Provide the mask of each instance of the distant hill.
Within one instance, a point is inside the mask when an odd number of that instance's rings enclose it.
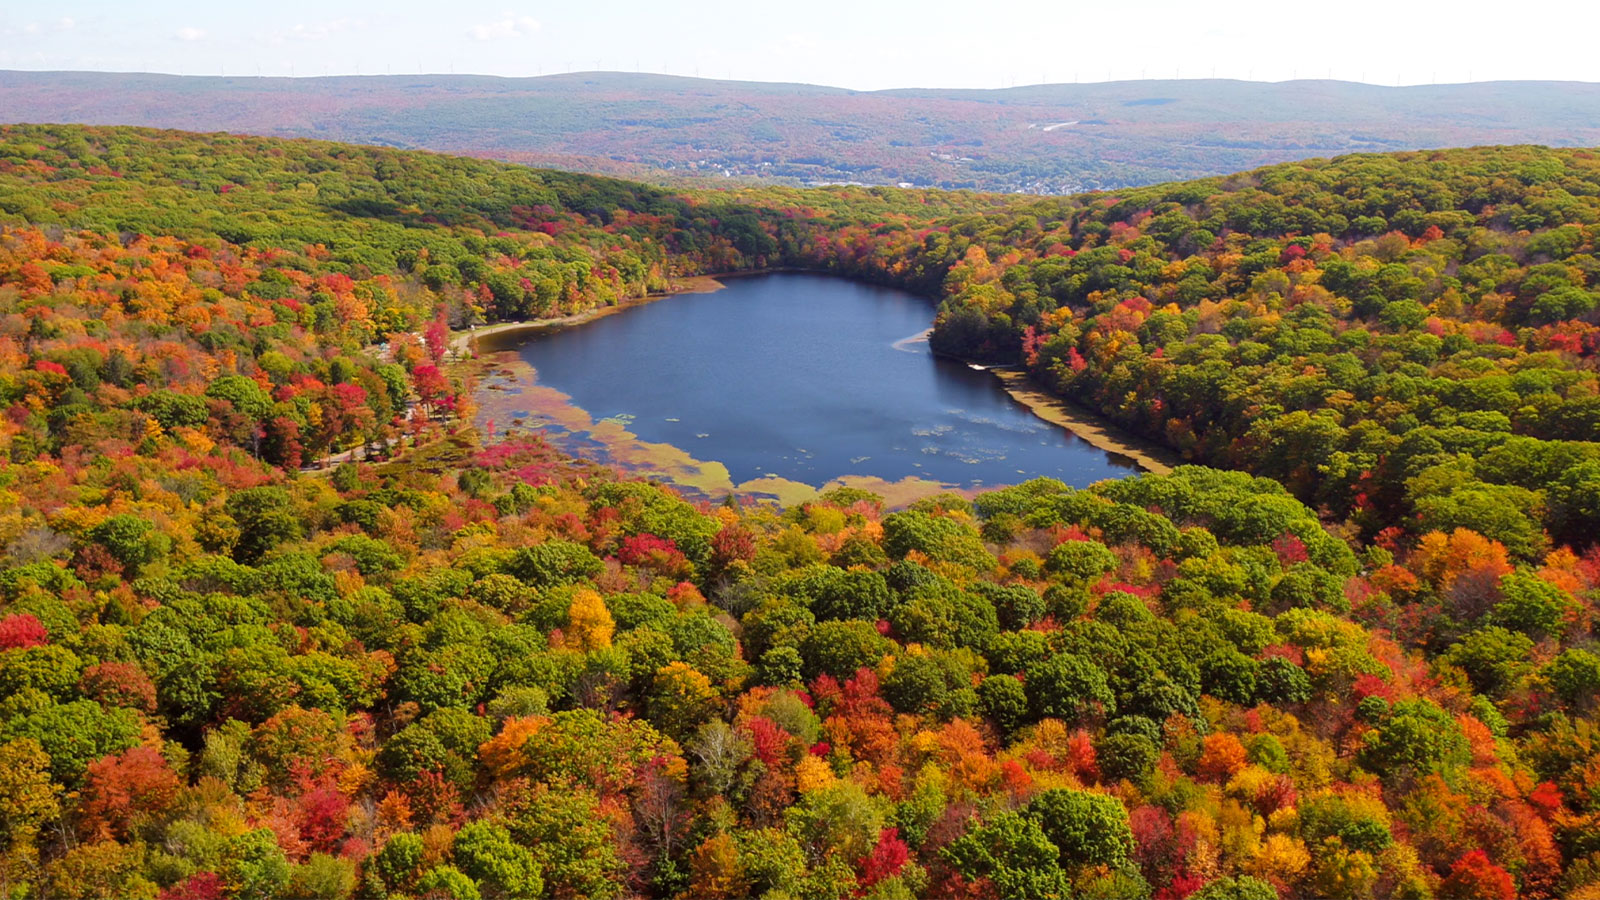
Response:
[[[0,71],[0,122],[119,124],[302,137],[445,151],[578,170],[656,179],[739,176],[807,183],[843,181],[1047,193],[1122,187],[1225,173],[1281,161],[1354,152],[1515,143],[1579,146],[1600,145],[1600,83],[1502,82],[1401,88],[1332,81],[1265,83],[1222,80],[1150,81],[1044,85],[995,90],[901,90],[862,92],[827,87],[601,72],[514,79],[463,75],[273,78]]]

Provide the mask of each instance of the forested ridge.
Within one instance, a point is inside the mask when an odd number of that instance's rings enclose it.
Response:
[[[0,141],[0,893],[15,897],[281,898],[720,897],[1469,898],[1600,897],[1600,655],[1594,650],[1595,518],[1595,161],[1583,151],[1503,148],[1295,164],[1209,181],[1045,202],[865,189],[689,193],[423,154],[297,141],[50,126],[2,126]],[[667,288],[680,275],[777,265],[826,269],[943,296],[934,340],[947,352],[1024,364],[1053,388],[1232,472],[1194,466],[1077,489],[1044,479],[967,498],[943,494],[898,511],[848,488],[795,507],[696,504],[523,437],[492,442],[473,429],[467,371],[445,358],[453,326],[572,312]],[[361,444],[388,460],[303,473],[321,455]]]
[[[1395,86],[1315,79],[1271,83],[1212,78],[1028,85],[996,90],[909,89],[876,91],[617,72],[575,72],[527,79],[433,74],[292,78],[0,70],[0,107],[6,120],[152,126],[198,132],[222,131],[422,149],[703,187],[739,179],[757,183],[859,183],[1058,195],[1222,174],[1289,160],[1348,153],[1507,143],[1588,146],[1600,143],[1600,87],[1579,82],[1537,81]]]
[[[1600,160],[1590,151],[1508,147],[1293,163],[1225,178],[1021,208],[954,226],[977,245],[948,273],[936,347],[1024,364],[1052,389],[1196,460],[1272,477],[1365,539],[1473,527],[1532,559],[1555,542],[1588,546],[1600,535],[1600,386],[1596,370],[1600,211]]]

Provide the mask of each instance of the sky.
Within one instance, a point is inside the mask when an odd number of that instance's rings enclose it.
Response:
[[[1379,84],[1419,84],[1512,79],[1600,80],[1600,55],[1592,51],[1592,29],[1574,26],[1593,11],[1588,2],[1525,0],[1511,7],[1460,0],[1450,3],[1345,0],[1335,5],[1288,4],[1278,0],[1205,3],[1194,0],[962,0],[811,0],[801,3],[641,0],[518,2],[479,0],[353,2],[293,0],[265,4],[211,0],[0,0],[0,69],[138,71],[180,74],[304,76],[426,72],[526,76],[597,70],[636,71],[760,81],[794,81],[867,90],[901,87],[992,87],[1079,81],[1215,77],[1265,81],[1326,77]]]

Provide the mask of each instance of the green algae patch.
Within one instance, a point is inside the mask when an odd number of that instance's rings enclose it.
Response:
[[[812,500],[825,491],[839,487],[859,488],[883,497],[887,506],[897,509],[922,498],[944,492],[975,493],[937,480],[911,476],[895,481],[868,475],[842,475],[820,486],[771,475],[735,483],[725,463],[701,459],[675,444],[642,440],[628,427],[631,420],[623,415],[597,419],[564,392],[538,383],[536,370],[514,352],[503,351],[481,358],[482,367],[475,393],[477,402],[476,425],[490,440],[521,432],[541,432],[568,450],[633,476],[669,483],[687,495],[716,500],[731,495],[750,500],[771,500],[787,507]]]

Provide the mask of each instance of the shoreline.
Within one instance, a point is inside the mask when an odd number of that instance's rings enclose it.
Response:
[[[1042,420],[1065,429],[1094,448],[1129,459],[1137,469],[1159,475],[1167,474],[1185,461],[1173,450],[1125,431],[1102,416],[1076,406],[1045,389],[1024,370],[1011,367],[988,367],[1010,398]],[[556,329],[585,323],[665,298],[682,294],[709,293],[724,288],[723,280],[780,272],[813,272],[788,266],[691,276],[675,281],[671,289],[560,317],[498,323],[453,336],[450,347],[453,358],[467,361],[482,352],[497,352],[512,349],[503,342],[487,348],[478,346],[480,339]],[[895,343],[898,350],[903,343],[926,341],[933,327]]]
[[[687,276],[674,281],[671,289],[624,300],[614,305],[598,307],[565,316],[509,322],[499,322],[453,335],[449,345],[449,353],[457,359],[468,358],[477,351],[474,345],[478,339],[512,333],[522,330],[543,330],[581,324],[637,306],[676,295],[714,292],[724,287],[723,280],[763,275],[785,273],[811,274],[855,280],[829,270],[792,266],[769,266],[760,268]]]
[[[1048,392],[1024,371],[1010,368],[990,368],[1010,397],[1044,420],[1064,428],[1094,447],[1129,458],[1145,471],[1158,475],[1165,475],[1184,462],[1175,452],[1154,442],[1127,433],[1095,413],[1080,409],[1064,399]]]
[[[527,330],[533,331],[571,326],[588,322],[661,299],[677,295],[714,292],[725,286],[719,280],[746,273],[720,273],[715,275],[690,276],[680,280],[669,290],[628,299],[613,305],[596,307],[566,316],[496,323],[452,336],[449,347],[450,353],[457,359],[469,358],[477,352],[476,344],[479,339]]]

